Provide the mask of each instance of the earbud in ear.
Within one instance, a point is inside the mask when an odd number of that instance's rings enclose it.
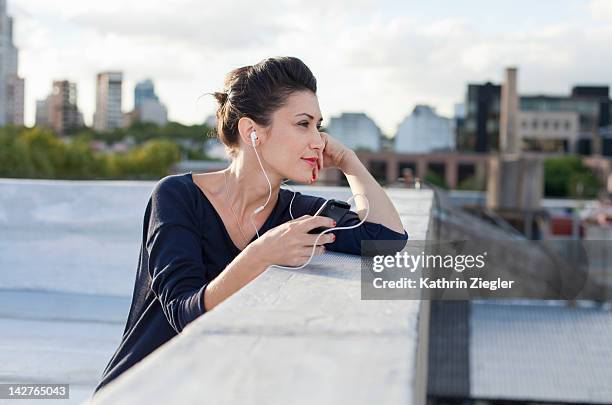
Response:
[[[255,131],[252,131],[250,135],[253,147],[256,147],[256,142],[258,139],[258,138]]]

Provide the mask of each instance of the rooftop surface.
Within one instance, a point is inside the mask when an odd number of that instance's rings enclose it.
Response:
[[[483,301],[472,303],[470,321],[470,361],[471,397],[476,398],[494,398],[514,400],[549,401],[559,401],[569,403],[612,403],[612,311],[595,307],[569,307],[561,302],[531,302],[522,304],[500,303]]]

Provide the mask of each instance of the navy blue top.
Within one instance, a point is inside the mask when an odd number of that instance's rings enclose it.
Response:
[[[111,381],[183,330],[188,324],[205,312],[203,301],[205,288],[241,251],[232,241],[219,214],[205,195],[193,181],[192,172],[166,176],[156,184],[149,199],[144,216],[142,239],[132,302],[121,342],[105,369],[95,392]],[[408,233],[398,233],[382,225],[366,221],[362,226],[348,230],[335,230],[336,240],[325,245],[327,250],[360,255],[361,240],[408,240]],[[294,192],[281,188],[275,207],[259,231],[260,235],[270,229],[291,220],[288,207]],[[295,218],[305,215],[314,215],[326,199],[297,192],[292,204],[292,212]],[[362,221],[352,209],[338,222],[336,226],[350,226]]]

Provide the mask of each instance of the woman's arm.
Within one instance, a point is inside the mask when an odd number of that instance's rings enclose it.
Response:
[[[360,193],[366,195],[369,203],[369,212],[367,222],[379,223],[398,233],[404,233],[404,229],[399,215],[395,207],[387,195],[385,191],[368,171],[358,158],[353,150],[347,149],[337,167],[344,173],[350,186],[353,195]],[[356,196],[355,199],[356,208],[355,212],[359,215],[360,219],[364,218],[366,211],[366,203],[362,196]]]
[[[256,252],[257,248],[255,244],[250,244],[235,257],[233,261],[228,264],[224,270],[208,284],[204,292],[203,303],[206,311],[210,310],[250,282],[271,265],[265,261],[263,256]]]
[[[317,247],[314,254],[320,254],[324,252],[322,244],[332,243],[335,237],[329,234],[317,239],[317,235],[307,234],[310,230],[320,226],[333,227],[333,219],[325,217],[305,215],[294,220],[286,222],[267,231],[259,238],[250,244],[231,261],[221,273],[210,282],[204,290],[203,303],[206,311],[211,309],[249,283],[270,266],[274,264],[285,266],[299,266],[306,262],[312,253],[312,248],[317,240]]]

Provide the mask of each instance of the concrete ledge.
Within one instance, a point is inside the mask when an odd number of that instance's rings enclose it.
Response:
[[[365,301],[360,299],[360,257],[330,252],[314,259],[306,269],[292,271],[270,268],[226,301],[193,322],[179,335],[164,345],[99,392],[90,403],[101,404],[167,403],[262,404],[345,404],[395,403],[408,404],[425,403],[427,332],[426,307],[419,301]],[[427,238],[433,195],[429,190],[399,190],[388,190],[401,215],[404,224],[412,240]],[[350,196],[349,189],[308,188],[307,193],[338,198]]]

